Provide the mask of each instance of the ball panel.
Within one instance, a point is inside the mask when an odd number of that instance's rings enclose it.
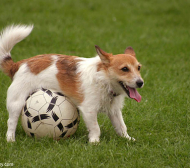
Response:
[[[67,101],[65,101],[59,105],[59,110],[60,108],[62,118],[66,119],[70,119],[70,121],[73,117],[75,112],[76,112],[76,108],[75,108]]]
[[[53,125],[44,123],[40,123],[40,124],[35,132],[36,133],[35,137],[39,138],[44,137],[54,137],[55,136],[54,129]]]
[[[36,95],[34,94],[31,98],[30,105],[28,107],[34,108],[35,110],[39,111],[41,107],[42,109],[42,105],[43,106],[47,103],[46,100],[45,100],[43,95]]]

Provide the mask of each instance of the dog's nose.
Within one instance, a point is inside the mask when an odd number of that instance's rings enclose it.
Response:
[[[141,88],[143,86],[144,82],[141,80],[137,80],[136,83],[139,88]]]

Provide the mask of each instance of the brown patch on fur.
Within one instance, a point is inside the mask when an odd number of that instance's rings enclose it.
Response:
[[[21,63],[22,62],[18,63],[20,62],[17,63],[13,62],[12,58],[9,56],[7,57],[6,57],[3,61],[1,65],[3,72],[8,75],[12,80],[13,78],[13,77],[18,70]]]
[[[107,63],[105,66],[105,64],[101,62],[99,63],[98,63],[97,67],[97,71],[105,70],[103,71],[107,72],[109,66],[108,65]]]
[[[66,96],[74,98],[77,102],[77,103],[81,103],[83,100],[83,96],[79,89],[80,88],[79,75],[80,74],[76,74],[77,66],[77,62],[81,61],[76,59],[77,57],[74,56],[58,55],[59,56],[57,61],[57,65],[58,71],[57,78],[59,82],[61,88]]]
[[[117,54],[119,55],[114,55],[110,65],[116,67],[123,67],[129,65],[133,65],[134,67],[137,63],[138,65],[138,63],[137,59],[133,56],[126,54]]]
[[[52,64],[52,60],[53,61],[51,56],[54,54],[45,54],[43,55],[37,55],[37,56],[24,60],[26,61],[29,68],[32,73],[36,75],[47,68]]]

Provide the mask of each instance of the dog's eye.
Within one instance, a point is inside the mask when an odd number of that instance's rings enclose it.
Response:
[[[125,72],[129,72],[129,69],[127,67],[123,67],[121,70]]]
[[[140,71],[141,67],[142,66],[138,66],[138,71]]]

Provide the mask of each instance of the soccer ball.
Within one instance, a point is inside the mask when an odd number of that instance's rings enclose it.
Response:
[[[47,136],[57,140],[68,137],[75,133],[77,129],[80,119],[79,111],[78,110],[74,104],[66,97],[61,93],[54,90],[46,89],[43,88],[36,91],[29,95],[27,99],[23,109],[22,110],[21,117],[22,125],[24,130],[28,135],[33,137],[40,138]]]

